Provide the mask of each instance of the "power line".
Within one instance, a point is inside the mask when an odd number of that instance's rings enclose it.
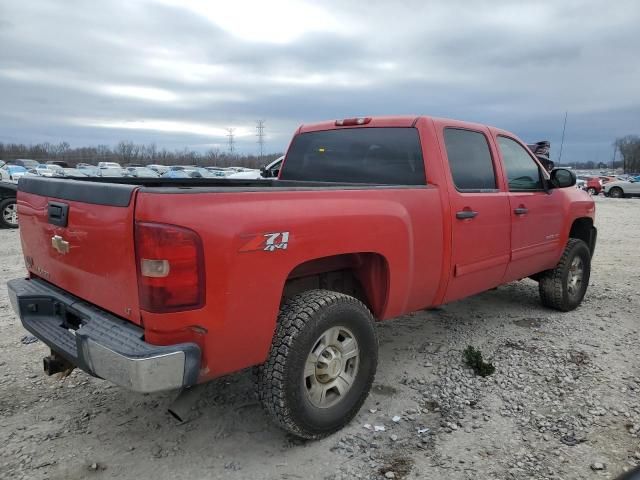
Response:
[[[257,120],[257,123],[256,128],[258,133],[256,134],[258,138],[259,152],[260,160],[262,160],[264,151],[264,138],[265,136],[264,131],[265,125],[264,127],[265,121],[263,120]]]

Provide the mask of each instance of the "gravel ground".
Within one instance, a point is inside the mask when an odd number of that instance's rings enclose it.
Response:
[[[381,356],[374,389],[356,419],[342,431],[319,442],[303,442],[286,435],[270,424],[253,397],[250,374],[240,374],[209,383],[189,422],[179,424],[165,412],[176,393],[145,395],[128,392],[77,371],[64,379],[43,376],[41,363],[48,350],[39,342],[30,343],[8,303],[4,282],[24,274],[18,231],[0,230],[0,477],[14,479],[137,478],[322,479],[383,478],[512,479],[550,478],[559,479],[612,478],[640,462],[640,362],[637,355],[640,272],[640,201],[597,198],[599,238],[589,290],[581,307],[567,314],[541,308],[535,283],[527,279],[438,309],[416,313],[380,325]],[[467,345],[477,346],[496,367],[495,374],[482,379],[463,365],[462,352]]]

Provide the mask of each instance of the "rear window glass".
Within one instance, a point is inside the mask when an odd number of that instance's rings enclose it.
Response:
[[[360,128],[320,131],[300,134],[295,137],[289,149],[279,179],[287,180],[412,185],[422,185],[426,184],[423,159],[417,129],[413,128]]]
[[[493,163],[487,140],[484,134],[474,131],[450,128],[446,128],[444,134],[448,160],[454,183],[458,190],[464,191],[493,190],[497,188]]]

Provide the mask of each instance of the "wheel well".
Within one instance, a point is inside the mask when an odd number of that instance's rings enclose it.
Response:
[[[591,252],[593,254],[594,245],[593,230],[593,219],[586,217],[584,218],[579,218],[574,221],[571,228],[569,235],[570,238],[574,238],[582,240],[588,245]]]
[[[363,302],[372,312],[375,318],[379,318],[386,304],[389,279],[387,261],[382,255],[375,253],[351,253],[319,258],[308,261],[296,267],[290,272],[283,289],[282,302],[305,291],[316,289],[322,289],[334,291],[353,296]]]

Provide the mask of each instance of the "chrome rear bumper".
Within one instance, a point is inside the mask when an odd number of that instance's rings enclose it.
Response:
[[[54,286],[38,279],[16,279],[8,282],[9,297],[13,308],[20,318],[24,327],[64,359],[90,374],[104,379],[131,390],[142,392],[151,392],[174,389],[190,386],[196,383],[200,366],[200,349],[195,343],[188,343],[166,346],[151,345],[143,340],[144,330],[130,322],[117,317]]]

